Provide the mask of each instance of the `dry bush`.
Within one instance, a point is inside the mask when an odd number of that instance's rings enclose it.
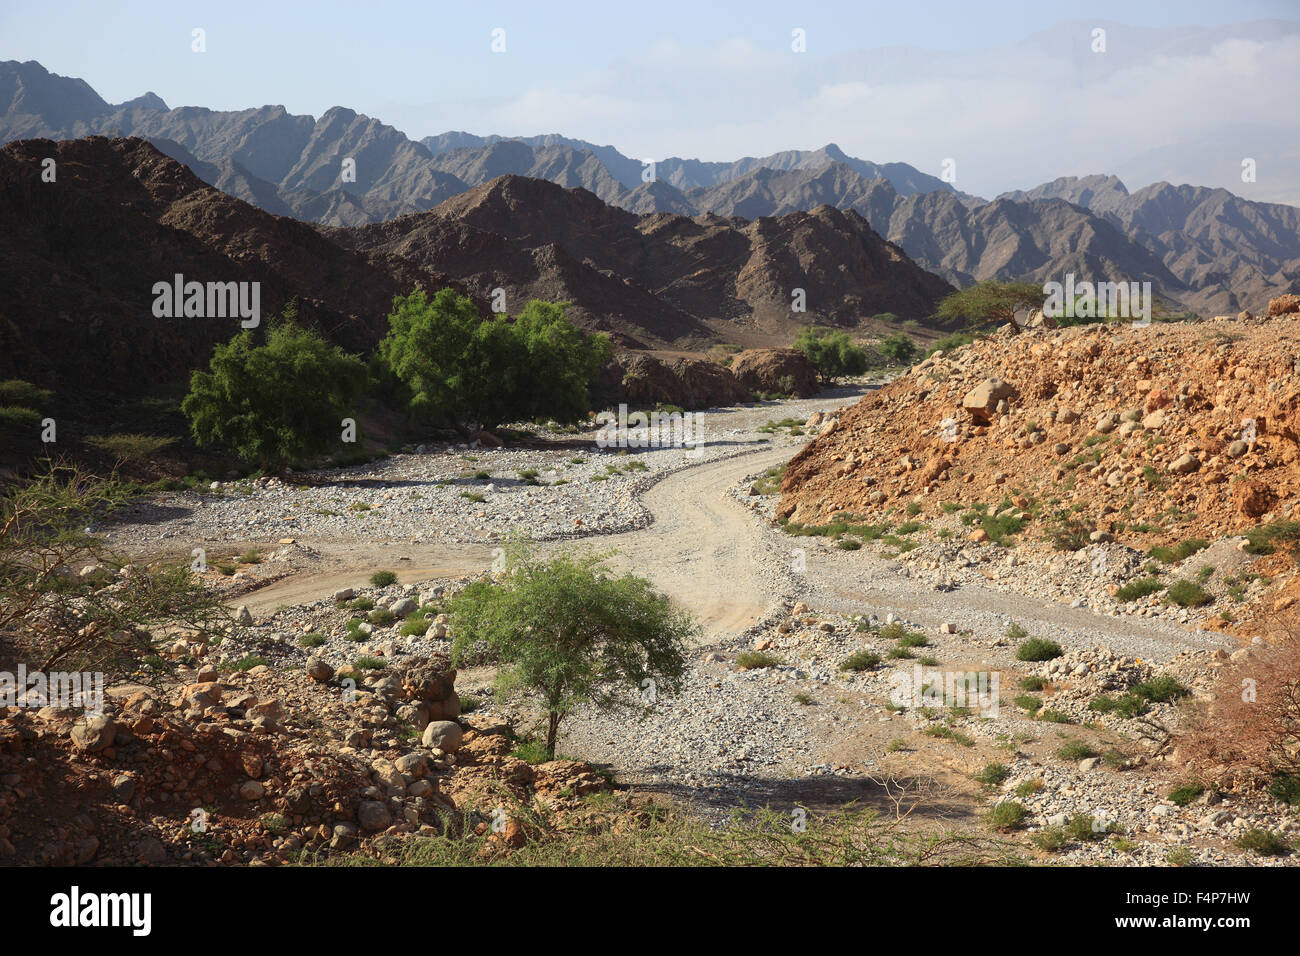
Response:
[[[1300,775],[1300,641],[1293,632],[1279,635],[1273,644],[1253,645],[1247,657],[1224,668],[1211,703],[1202,706],[1177,743],[1177,754],[1200,779],[1228,788],[1260,785],[1277,774]]]

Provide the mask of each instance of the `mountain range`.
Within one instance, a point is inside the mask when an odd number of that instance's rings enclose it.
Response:
[[[925,317],[952,287],[882,239],[858,213],[827,206],[753,221],[715,216],[638,215],[605,203],[589,191],[508,174],[452,197],[430,210],[364,226],[324,226],[274,214],[215,188],[143,139],[91,136],[69,140],[27,139],[0,147],[0,349],[0,378],[21,377],[60,389],[93,388],[114,393],[181,381],[205,362],[213,346],[238,331],[237,318],[164,318],[153,314],[154,285],[181,275],[186,282],[260,282],[262,314],[270,316],[295,299],[300,316],[352,351],[369,351],[384,333],[393,297],[419,286],[432,290],[448,285],[474,297],[484,314],[500,289],[511,313],[532,297],[572,303],[567,314],[586,329],[606,331],[623,348],[700,349],[712,342],[788,342],[798,327],[811,321],[865,330],[864,316]],[[791,312],[792,296],[802,288],[807,312]],[[56,170],[53,183],[42,178],[47,167]]]
[[[142,137],[220,190],[275,214],[332,227],[372,226],[437,207],[503,176],[526,177],[586,190],[606,204],[634,214],[690,217],[714,229],[717,217],[747,219],[758,232],[760,219],[812,212],[825,205],[855,215],[917,263],[958,287],[982,279],[1061,279],[1070,271],[1080,279],[1150,281],[1159,296],[1204,315],[1260,308],[1270,296],[1300,290],[1300,208],[1245,200],[1224,189],[1155,183],[1131,193],[1115,176],[1069,177],[988,200],[958,192],[951,185],[901,162],[880,164],[850,157],[833,144],[726,163],[673,158],[654,160],[652,181],[642,181],[649,166],[614,149],[556,135],[510,138],[450,132],[416,141],[377,120],[337,106],[318,118],[289,114],[281,105],[226,112],[194,107],[170,108],[152,92],[121,104],[108,104],[83,80],[49,74],[39,63],[0,62],[0,143],[33,137],[68,139],[94,134]],[[343,160],[354,160],[355,181],[343,181]],[[606,263],[604,267],[626,279],[636,272]]]

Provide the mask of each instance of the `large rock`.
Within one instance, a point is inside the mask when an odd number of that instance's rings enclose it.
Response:
[[[679,400],[673,403],[688,409],[726,406],[747,402],[751,399],[750,391],[725,367],[709,360],[682,358],[673,362],[669,367],[680,383]]]
[[[378,832],[386,829],[392,824],[392,814],[385,803],[374,800],[361,801],[357,811],[357,821],[363,829],[369,832]]]
[[[963,398],[962,407],[976,421],[983,424],[990,423],[1000,401],[1013,399],[1016,391],[1014,386],[996,377],[985,380]]]
[[[750,349],[738,352],[731,363],[731,372],[745,388],[757,392],[781,392],[804,398],[817,394],[819,388],[819,376],[811,361],[800,351],[793,349]]]
[[[1267,313],[1269,317],[1300,313],[1300,295],[1294,294],[1286,294],[1270,300]]]
[[[105,749],[113,744],[118,728],[116,723],[106,715],[89,717],[73,726],[70,736],[77,748],[85,752],[94,753]]]
[[[451,721],[433,721],[425,729],[422,736],[422,744],[427,747],[439,749],[446,753],[453,753],[460,748],[463,737],[463,733],[458,723]]]

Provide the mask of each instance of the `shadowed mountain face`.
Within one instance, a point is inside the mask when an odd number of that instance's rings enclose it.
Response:
[[[207,361],[213,346],[239,332],[238,316],[164,318],[154,315],[155,284],[182,275],[187,283],[259,283],[261,315],[267,318],[296,298],[300,316],[350,351],[368,351],[384,335],[393,297],[420,285],[433,290],[447,285],[477,295],[482,310],[498,288],[514,313],[530,298],[570,301],[578,325],[607,332],[625,346],[688,347],[764,329],[788,338],[810,320],[856,326],[867,316],[885,311],[919,319],[951,288],[881,239],[859,215],[829,208],[754,221],[659,214],[642,217],[607,204],[588,191],[509,175],[457,196],[426,212],[356,228],[314,226],[265,211],[203,183],[193,171],[141,139],[84,138],[70,141],[26,140],[0,147],[0,280],[7,294],[0,308],[0,377],[24,377],[55,388],[119,390],[183,380]],[[193,160],[207,173],[222,178],[233,192],[263,188],[230,160],[215,165]],[[791,312],[791,294],[806,289],[807,312]]]
[[[329,226],[361,226],[422,212],[503,176],[539,178],[567,188],[582,187],[604,202],[636,214],[711,215],[749,219],[810,212],[823,204],[855,212],[919,264],[958,285],[984,279],[1060,279],[1070,271],[1082,280],[1151,281],[1158,295],[1206,315],[1261,308],[1270,296],[1300,290],[1300,210],[1290,206],[1248,201],[1222,190],[1158,183],[1132,193],[1115,176],[1066,177],[986,203],[905,164],[877,164],[845,155],[835,144],[725,163],[673,158],[656,160],[653,179],[645,183],[646,165],[609,147],[557,135],[507,139],[452,131],[417,142],[376,120],[337,106],[320,117],[293,116],[280,106],[225,112],[189,107],[170,109],[153,93],[119,105],[108,104],[83,81],[50,74],[37,63],[0,62],[0,143],[33,136],[71,138],[96,133],[142,136],[216,187],[275,214]],[[636,324],[681,330],[682,317],[657,316]],[[559,248],[580,266],[589,253],[559,242]],[[626,263],[606,267],[629,281],[642,282]],[[738,315],[721,302],[709,319]],[[653,276],[647,276],[643,288],[660,297]]]
[[[239,332],[239,318],[156,318],[153,286],[182,274],[187,282],[259,282],[261,315],[268,316],[296,297],[302,320],[316,324],[333,340],[353,350],[371,346],[382,332],[392,296],[420,282],[430,286],[448,283],[444,276],[404,263],[378,261],[329,241],[310,225],[272,215],[202,183],[195,174],[142,140],[93,137],[70,141],[27,140],[0,148],[0,284],[7,291],[0,309],[0,377],[22,377],[56,387],[109,389],[178,380],[206,361],[214,344]],[[42,181],[46,159],[54,159],[55,181]]]

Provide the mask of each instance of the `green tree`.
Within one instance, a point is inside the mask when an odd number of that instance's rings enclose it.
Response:
[[[1043,306],[1044,296],[1041,285],[1027,282],[1001,282],[993,280],[987,280],[947,296],[937,305],[936,316],[942,319],[963,322],[966,328],[974,329],[1001,322],[1009,323],[1018,331],[1013,314],[1018,310]]]
[[[270,323],[264,344],[256,346],[251,329],[216,347],[207,372],[197,371],[192,375],[190,391],[180,406],[190,422],[194,437],[201,446],[225,445],[244,461],[258,461],[262,468],[282,474],[290,459],[326,453],[341,441],[342,419],[355,413],[354,403],[365,387],[368,373],[362,360],[325,341],[316,331],[297,326],[292,305],[281,320]]]
[[[607,335],[586,335],[563,316],[567,304],[530,301],[516,319],[498,315],[482,320],[470,299],[444,288],[431,298],[421,289],[395,298],[388,336],[380,343],[380,354],[396,376],[410,391],[412,413],[427,422],[464,429],[470,421],[490,430],[507,421],[549,419],[569,424],[580,420],[590,408],[589,387],[612,353]]]
[[[793,346],[804,353],[816,368],[823,382],[831,383],[840,378],[863,374],[870,365],[866,350],[854,344],[846,332],[835,330],[820,330],[811,325],[799,333]]]
[[[905,334],[900,332],[885,337],[876,349],[890,362],[897,365],[904,365],[909,364],[917,352],[917,347],[913,340]]]
[[[536,557],[527,542],[513,541],[506,546],[506,573],[499,583],[480,579],[460,591],[448,605],[454,635],[453,662],[460,662],[481,643],[501,662],[497,687],[502,694],[519,689],[535,697],[547,714],[546,749],[553,756],[560,722],[576,708],[585,704],[604,712],[635,710],[647,704],[646,693],[671,694],[680,690],[686,667],[687,642],[699,635],[699,626],[645,580],[634,575],[610,576],[599,554],[564,551],[546,560]]]

